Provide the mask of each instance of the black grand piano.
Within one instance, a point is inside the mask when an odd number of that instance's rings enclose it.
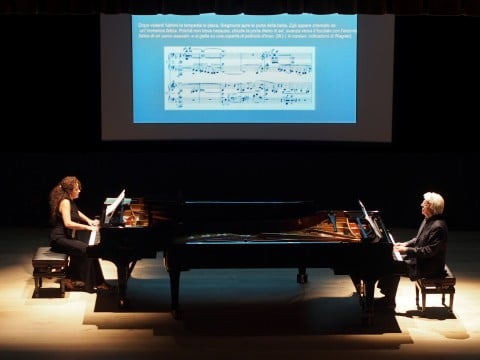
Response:
[[[158,252],[163,252],[163,260],[170,279],[172,315],[179,320],[183,317],[179,297],[181,272],[192,269],[237,268],[297,268],[297,282],[305,284],[308,280],[307,268],[331,268],[336,275],[349,275],[359,296],[362,312],[362,321],[367,324],[373,322],[374,308],[373,304],[375,284],[382,275],[395,272],[395,262],[392,239],[378,211],[367,211],[360,201],[358,210],[318,210],[316,203],[312,201],[161,201],[144,199],[140,202],[134,202],[122,212],[121,223],[100,227],[100,243],[90,246],[87,251],[88,256],[101,258],[113,262],[117,267],[119,290],[119,306],[127,306],[127,281],[137,261],[143,258],[155,258]],[[137,214],[133,223],[129,219]]]

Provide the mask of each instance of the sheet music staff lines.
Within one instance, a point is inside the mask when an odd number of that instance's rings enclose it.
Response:
[[[313,64],[316,50],[312,47],[282,47],[266,50],[262,47],[195,47],[165,47],[166,66],[165,71],[165,109],[170,110],[231,110],[249,110],[253,109],[272,110],[296,110],[300,109],[311,110],[315,109],[314,82],[315,71]]]

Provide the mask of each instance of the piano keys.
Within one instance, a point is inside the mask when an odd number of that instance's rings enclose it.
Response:
[[[393,254],[394,258],[396,261],[403,262],[404,260],[403,256],[397,251],[398,250],[393,249]],[[393,245],[395,245],[395,241],[392,234],[389,231],[389,236],[391,241]]]
[[[92,231],[88,230],[76,230],[75,233],[75,237],[83,242],[87,243],[89,247],[90,246],[98,244],[100,241],[100,232],[97,230]]]
[[[100,241],[100,232],[96,230],[92,230],[94,231],[90,231],[89,239],[88,244],[90,246],[92,246],[98,244]]]

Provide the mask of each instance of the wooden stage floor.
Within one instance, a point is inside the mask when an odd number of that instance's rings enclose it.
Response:
[[[48,245],[48,230],[33,228],[2,228],[0,232],[2,251],[0,255],[0,358],[5,359],[70,359],[166,359],[170,360],[181,359],[353,359],[480,359],[480,261],[480,232],[450,231],[448,263],[458,279],[452,315],[441,304],[440,295],[427,295],[427,305],[431,306],[423,316],[416,308],[414,283],[404,277],[400,282],[396,313],[377,311],[373,326],[362,326],[359,300],[348,276],[334,275],[332,269],[308,269],[309,283],[301,285],[296,282],[296,269],[192,270],[181,274],[180,301],[185,312],[182,320],[174,320],[170,313],[170,295],[168,275],[162,264],[162,253],[158,253],[156,259],[144,259],[138,262],[128,283],[129,309],[118,310],[115,295],[68,292],[64,298],[56,297],[58,285],[47,280],[40,298],[33,298],[34,284],[31,259],[36,247]],[[107,279],[115,284],[116,268],[111,262],[101,261]],[[398,242],[415,234],[415,229],[391,229]]]

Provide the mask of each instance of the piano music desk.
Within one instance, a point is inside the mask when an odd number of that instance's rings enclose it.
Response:
[[[66,270],[68,266],[69,259],[68,255],[52,251],[50,247],[38,247],[32,259],[34,281],[35,281],[34,297],[38,298],[40,295],[40,290],[43,284],[43,278],[46,278],[58,280],[60,287],[60,293],[61,297],[64,297],[65,291],[65,284]]]

